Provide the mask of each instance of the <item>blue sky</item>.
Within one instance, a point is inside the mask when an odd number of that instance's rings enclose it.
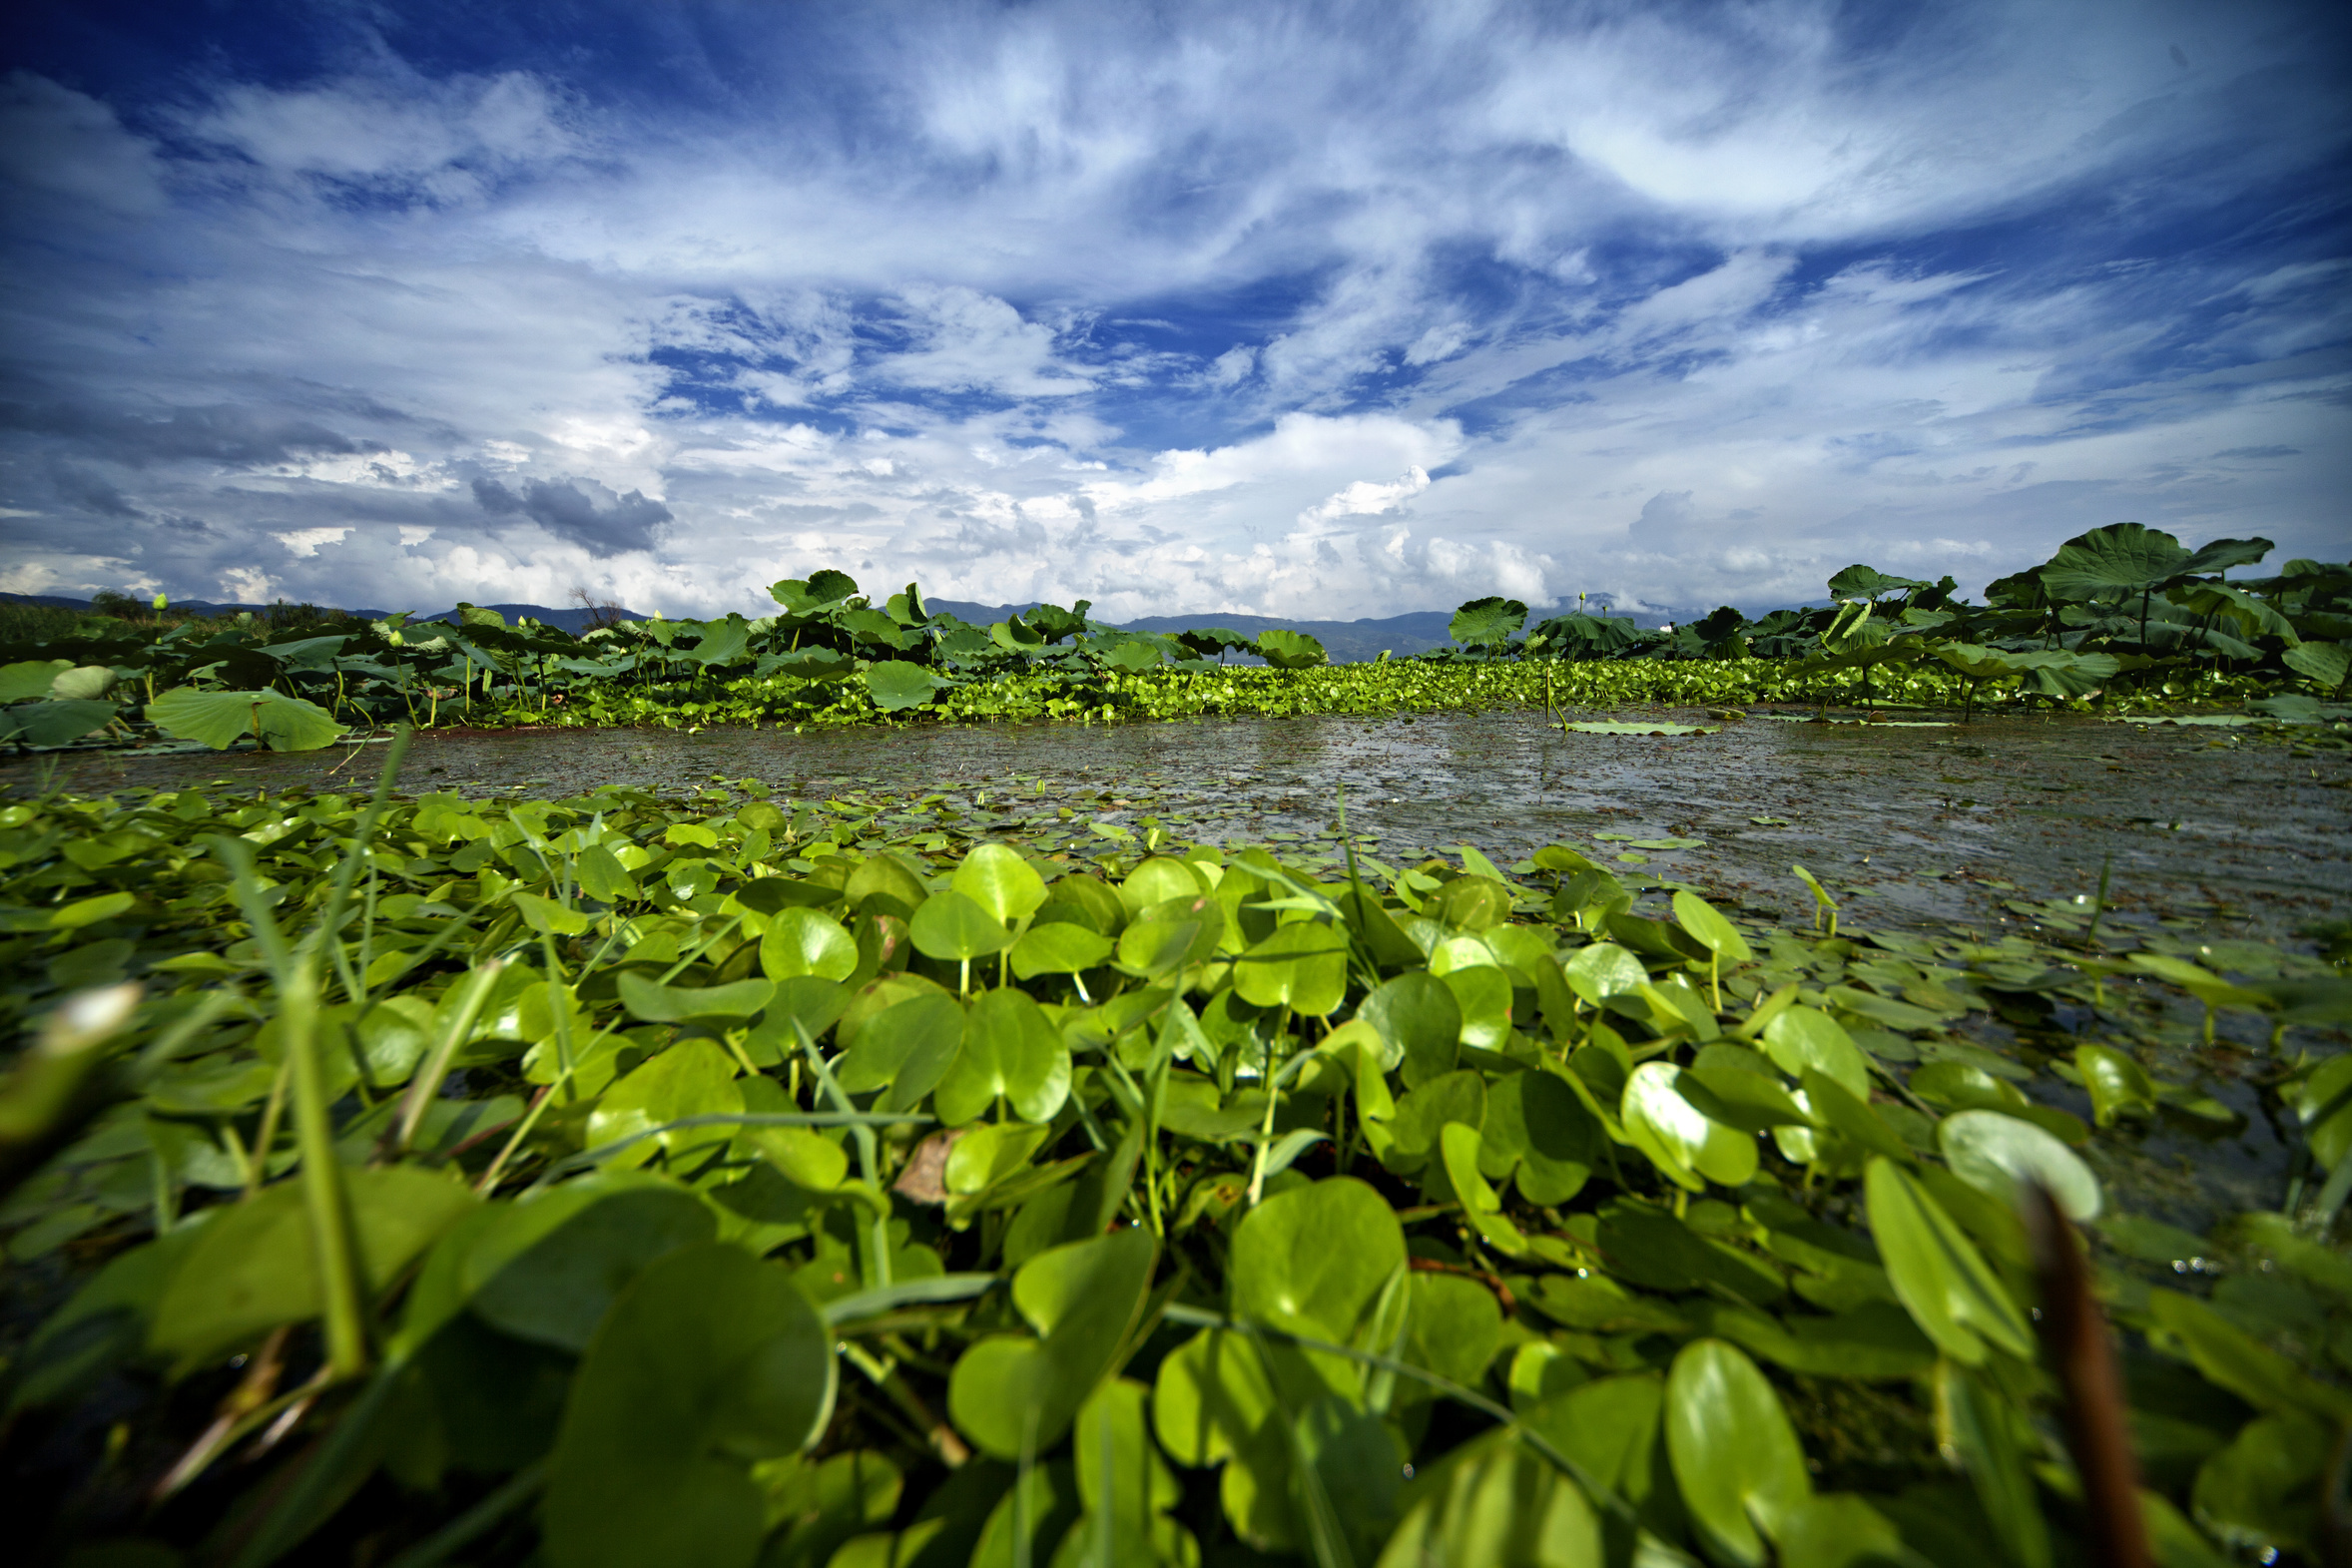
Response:
[[[1175,5],[328,4],[26,6],[0,29],[0,589],[416,606],[565,598],[573,587],[672,615],[758,609],[769,581],[838,565],[867,585],[993,602],[1090,597],[1104,614],[1390,615],[1502,591],[1543,607],[1588,591],[1668,607],[1797,602],[1853,560],[1979,587],[2097,524],[2133,518],[2189,540],[2262,533],[2290,554],[2346,558],[2352,455],[2351,26],[2334,3]]]

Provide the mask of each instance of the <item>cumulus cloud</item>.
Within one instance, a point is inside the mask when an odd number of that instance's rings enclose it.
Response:
[[[502,29],[456,52],[339,11],[290,56],[222,24],[211,50],[152,78],[60,52],[0,81],[0,581],[438,608],[457,599],[555,602],[577,581],[668,614],[758,608],[767,582],[827,565],[970,600],[1092,599],[1110,613],[1388,614],[1502,591],[1537,605],[1588,590],[1670,607],[1804,600],[1853,559],[1981,584],[2094,524],[2130,517],[2194,538],[2263,532],[2290,554],[2342,555],[2329,520],[2346,481],[2346,224],[2309,196],[2346,152],[2345,25],[2311,6],[2068,8],[1977,0],[1889,17],[1815,0],[1738,7],[1194,8],[1169,21],[1051,0],[1035,6],[702,12],[691,37],[667,14],[591,4],[561,40]]]

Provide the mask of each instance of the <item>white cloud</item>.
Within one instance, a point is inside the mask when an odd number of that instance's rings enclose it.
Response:
[[[0,88],[0,217],[15,291],[1,303],[0,570],[11,581],[164,586],[433,609],[457,599],[561,601],[575,583],[668,613],[758,606],[766,582],[825,564],[962,599],[1092,598],[1112,613],[1258,608],[1345,615],[1606,588],[1662,604],[1815,597],[1828,571],[1867,556],[1982,582],[2091,524],[2131,516],[2189,535],[2265,532],[2287,553],[2342,554],[2327,520],[2346,479],[2343,247],[2280,238],[2226,204],[2300,201],[2344,150],[2346,110],[2320,81],[2333,36],[2292,6],[2054,8],[1981,0],[1893,21],[1810,0],[1686,12],[1653,8],[1202,9],[1159,24],[1052,0],[1023,9],[713,14],[710,46],[776,93],[652,92],[584,35],[453,76],[425,72],[380,36],[293,83],[205,59],[165,86],[104,101],[35,75]],[[2191,38],[2185,72],[2160,42]]]

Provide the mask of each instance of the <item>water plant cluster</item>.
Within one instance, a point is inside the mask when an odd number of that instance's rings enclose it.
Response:
[[[2352,568],[2291,560],[2274,578],[2227,581],[2227,568],[2259,562],[2268,541],[2219,541],[2192,552],[2163,534],[2122,523],[2070,540],[2046,566],[1993,584],[1985,607],[1960,601],[1949,578],[1935,585],[1852,566],[1829,581],[1832,606],[1747,620],[1727,607],[1692,625],[1645,633],[1623,619],[1572,613],[1525,630],[1526,607],[1497,597],[1472,601],[1454,617],[1456,647],[1418,658],[1334,667],[1311,636],[1277,629],[1249,638],[1212,626],[1170,635],[1125,631],[1088,619],[1089,604],[1039,607],[981,628],[929,608],[916,584],[877,605],[840,571],[775,583],[773,616],[626,622],[581,635],[467,606],[453,623],[409,623],[404,616],[344,626],[187,622],[162,631],[93,618],[68,637],[0,646],[0,739],[28,749],[160,739],[165,745],[312,750],[351,730],[461,725],[840,726],[919,718],[971,723],[1388,712],[1499,704],[1594,707],[1857,701],[1972,708],[1984,702],[2099,703],[2115,709],[2227,704],[2299,726],[2342,722],[2352,623]]]
[[[1827,608],[1779,611],[1753,622],[1729,606],[1683,626],[1643,631],[1624,619],[1578,613],[1548,619],[1522,633],[1528,610],[1519,602],[1491,596],[1461,607],[1450,629],[1457,645],[1437,658],[1792,660],[1805,676],[1850,672],[1867,688],[1870,676],[1928,670],[1963,683],[1966,704],[1990,691],[2060,700],[2087,698],[2118,683],[2146,689],[2198,673],[2267,672],[2274,681],[2307,683],[2312,690],[2274,694],[2269,712],[2305,722],[2336,711],[2352,672],[2352,567],[2295,558],[2267,578],[2227,580],[2228,569],[2261,563],[2273,547],[2269,540],[2216,540],[2192,552],[2167,533],[2121,522],[2070,539],[2046,564],[1989,584],[1984,606],[1963,601],[1949,575],[1935,584],[1853,565],[1829,579]]]
[[[107,1539],[112,1561],[794,1565],[1030,1564],[2064,1564],[2128,1516],[2168,1568],[2318,1552],[2341,1527],[2340,1434],[2352,1420],[2352,1269],[2333,1236],[2352,1183],[2352,980],[2325,960],[2072,901],[2040,910],[2034,934],[1856,932],[1818,880],[1811,928],[1786,928],[1573,843],[1500,867],[1469,845],[1395,864],[1359,853],[1342,816],[1315,845],[1224,845],[950,794],[781,799],[750,780],[682,801],[624,789],[527,802],[392,794],[376,794],[171,792],[23,800],[0,811],[0,912],[10,1026],[36,1038],[0,1090],[11,1288],[42,1309],[6,1346],[6,1431],[43,1553]],[[2289,1142],[2289,1179],[2240,1214],[2142,1198],[2157,1151]],[[2059,1330],[2094,1298],[2122,1331],[2120,1385],[2141,1491],[2080,1460],[2082,1348]],[[2036,1233],[2019,1201],[2037,1192],[2064,1216]]]

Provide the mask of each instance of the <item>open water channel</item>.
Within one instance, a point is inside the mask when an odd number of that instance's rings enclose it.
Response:
[[[1849,925],[1995,931],[2048,916],[2052,899],[2086,908],[2110,859],[2109,907],[2277,941],[2352,910],[2352,776],[2344,752],[2299,755],[2286,744],[2209,728],[2147,726],[2074,716],[1920,725],[1795,722],[1807,715],[1758,715],[1704,735],[1623,737],[1564,732],[1537,712],[1486,712],[1376,718],[1249,719],[1110,726],[897,727],[805,734],[755,730],[438,732],[420,735],[406,758],[400,787],[506,797],[573,794],[611,784],[675,794],[749,778],[790,798],[948,796],[960,832],[1018,823],[1083,833],[1093,820],[1131,829],[1154,820],[1176,838],[1247,841],[1298,836],[1302,851],[1337,838],[1340,802],[1358,846],[1392,863],[1469,841],[1505,865],[1555,840],[1632,874],[1685,881],[1781,921],[1809,922],[1812,898],[1788,868],[1804,863],[1843,901]],[[85,794],[139,786],[366,787],[383,754],[372,746],[308,753],[83,754],[60,767],[54,785]],[[0,765],[0,788],[38,788],[39,762]],[[1706,724],[1698,711],[1656,716]]]

